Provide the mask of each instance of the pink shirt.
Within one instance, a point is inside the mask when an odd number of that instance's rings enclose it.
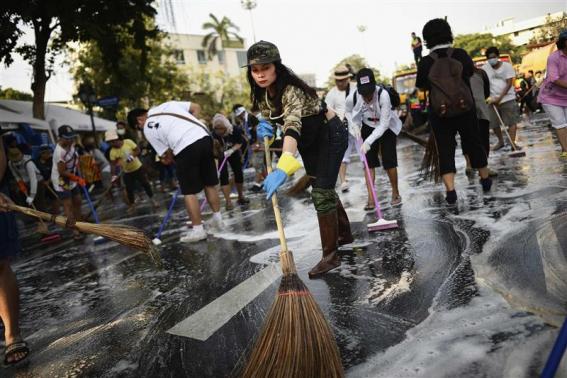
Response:
[[[567,82],[567,56],[562,51],[558,50],[548,56],[546,77],[543,83],[538,97],[538,101],[543,104],[556,105],[556,106],[567,107],[567,88],[562,88],[552,83],[559,79]]]

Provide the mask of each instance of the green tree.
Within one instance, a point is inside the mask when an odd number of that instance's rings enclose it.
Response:
[[[76,62],[71,69],[74,80],[79,83],[90,83],[99,97],[108,96],[118,96],[120,100],[119,107],[115,110],[107,110],[104,115],[112,119],[115,111],[122,115],[129,109],[135,107],[152,105],[171,100],[183,100],[188,98],[188,88],[189,82],[187,76],[178,69],[174,57],[174,50],[165,43],[165,35],[161,33],[148,42],[147,53],[143,58],[143,52],[136,47],[136,40],[127,27],[114,29],[121,44],[121,59],[113,64],[107,64],[100,45],[93,41],[82,44],[78,50],[70,50],[68,56],[70,61]],[[140,69],[141,60],[144,59],[144,70]]]
[[[243,44],[243,38],[236,33],[240,30],[232,21],[225,16],[220,21],[214,14],[209,14],[210,20],[204,23],[201,27],[205,30],[211,30],[204,38],[202,42],[202,47],[206,48],[209,60],[212,60],[214,56],[218,54],[217,46],[219,39],[221,44],[221,50],[224,56],[224,61],[225,73],[226,71],[226,59],[225,48],[230,42],[232,37],[239,42]]]
[[[354,73],[358,72],[362,68],[369,67],[368,63],[363,57],[357,54],[353,54],[343,59],[334,66],[331,71],[328,79],[325,85],[327,89],[331,89],[335,84],[334,75],[335,69],[341,66],[349,65]],[[377,82],[379,83],[386,84],[389,82],[388,78],[382,77],[380,71],[374,67],[370,67],[373,71]]]
[[[509,53],[512,57],[512,61],[515,63],[519,63],[524,51],[523,47],[518,47],[513,44],[509,36],[494,36],[490,33],[474,33],[470,34],[463,34],[455,36],[453,45],[454,47],[461,48],[468,52],[471,57],[484,57],[484,52],[488,47],[497,46],[501,53]]]
[[[28,93],[19,91],[15,89],[11,88],[1,89],[0,87],[0,98],[3,99],[21,100],[26,101],[32,101],[33,99],[33,95]]]
[[[0,12],[0,38],[3,42],[0,48],[0,61],[9,66],[13,61],[12,54],[18,53],[33,66],[33,76],[31,88],[34,95],[33,116],[44,120],[44,101],[46,84],[53,72],[52,68],[55,56],[62,52],[67,42],[97,40],[105,53],[104,58],[108,64],[118,64],[116,60],[120,55],[122,46],[113,33],[114,28],[121,25],[128,25],[139,49],[145,50],[146,39],[156,32],[145,28],[145,17],[155,17],[156,10],[150,4],[155,0],[44,0],[38,1],[4,0]],[[17,46],[24,28],[32,28],[34,35],[34,43]]]
[[[560,16],[553,17],[550,15],[546,16],[545,24],[534,33],[534,36],[530,39],[529,44],[543,44],[555,41],[560,32],[567,29],[567,12],[563,12]]]

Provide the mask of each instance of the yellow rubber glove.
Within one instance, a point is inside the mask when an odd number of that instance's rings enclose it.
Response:
[[[297,171],[301,166],[298,160],[289,152],[284,152],[280,158],[277,165],[277,169],[280,169],[285,172],[288,177]]]

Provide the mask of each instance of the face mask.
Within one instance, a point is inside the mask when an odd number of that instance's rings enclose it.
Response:
[[[125,129],[117,129],[117,134],[123,136],[121,135],[125,135],[126,131]]]
[[[492,58],[488,59],[489,64],[492,66],[496,66],[498,64],[499,60],[498,58]]]

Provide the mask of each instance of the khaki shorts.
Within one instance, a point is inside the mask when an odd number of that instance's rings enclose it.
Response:
[[[515,100],[511,100],[504,103],[497,105],[498,111],[503,122],[508,127],[515,125],[520,121],[520,117],[519,108]],[[490,128],[493,129],[497,127],[502,127],[501,123],[494,110],[493,104],[489,106],[490,112]]]

